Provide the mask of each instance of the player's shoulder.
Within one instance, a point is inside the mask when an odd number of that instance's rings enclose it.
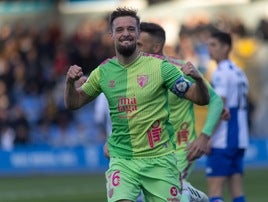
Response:
[[[243,81],[247,82],[248,79],[246,74],[244,70],[240,67],[237,66],[237,73],[238,77],[242,79]]]
[[[233,63],[229,60],[223,60],[219,62],[218,65],[217,70],[222,71],[227,71],[233,67]]]
[[[109,63],[113,63],[117,58],[115,55],[114,57],[108,58],[102,61],[99,66],[102,67],[109,64]]]
[[[186,61],[179,59],[175,57],[170,56],[166,56],[166,58],[168,61],[169,62],[174,65],[179,66],[181,66],[186,63]]]
[[[172,65],[173,66],[177,66],[173,63],[169,62],[169,61],[166,56],[157,54],[145,53],[142,52],[141,55],[142,60],[146,61],[146,62],[150,63],[155,62],[153,63],[159,64],[160,67],[168,66]],[[178,63],[176,64],[180,64],[182,63]]]
[[[142,58],[144,58],[154,60],[163,60],[166,58],[162,55],[155,54],[142,52],[140,53]]]

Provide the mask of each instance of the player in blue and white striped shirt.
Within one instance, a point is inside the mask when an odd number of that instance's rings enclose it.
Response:
[[[212,59],[216,61],[218,66],[212,76],[211,82],[214,89],[218,95],[222,97],[226,111],[229,113],[229,120],[221,120],[211,139],[210,149],[208,153],[206,172],[208,183],[208,194],[210,198],[210,202],[223,202],[223,187],[226,182],[233,202],[246,202],[242,186],[243,182],[242,178],[243,170],[243,159],[245,151],[248,145],[248,125],[247,110],[248,80],[244,72],[229,59],[229,54],[232,47],[232,40],[230,34],[219,32],[215,32],[210,36],[208,43],[209,51]]]

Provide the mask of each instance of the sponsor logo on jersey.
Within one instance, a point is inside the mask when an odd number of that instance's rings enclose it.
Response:
[[[147,132],[148,139],[150,147],[153,148],[154,148],[156,142],[159,142],[161,138],[162,128],[160,126],[160,122],[158,119],[151,127]]]
[[[189,124],[187,122],[183,122],[179,127],[179,131],[177,133],[177,141],[178,145],[181,145],[182,143],[186,143],[188,142],[189,130]]]
[[[130,113],[137,110],[137,101],[135,97],[128,98],[126,97],[120,97],[118,101],[118,110],[119,112],[123,112]]]

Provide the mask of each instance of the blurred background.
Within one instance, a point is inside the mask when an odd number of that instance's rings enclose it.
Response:
[[[265,171],[268,166],[268,16],[268,0],[106,0],[64,0],[60,1],[46,0],[11,0],[9,1],[0,1],[0,196],[0,202],[17,201],[48,201],[45,194],[57,196],[55,201],[73,201],[72,195],[76,201],[105,201],[105,183],[103,174],[108,165],[108,160],[104,158],[102,149],[106,136],[102,129],[95,123],[94,114],[94,102],[77,111],[68,111],[64,108],[63,95],[65,75],[69,66],[75,63],[83,68],[84,74],[88,75],[95,67],[105,59],[114,55],[113,45],[108,35],[107,15],[118,6],[126,6],[137,9],[142,21],[147,21],[159,23],[165,28],[167,36],[165,53],[171,56],[192,61],[208,80],[215,67],[215,63],[209,59],[206,43],[207,38],[212,27],[231,32],[234,39],[234,46],[231,57],[247,74],[250,84],[250,109],[249,113],[250,135],[250,146],[246,155],[246,167],[252,172],[261,169]],[[51,188],[49,192],[36,191],[32,188],[25,188],[25,181],[17,181],[18,175],[27,181],[40,182],[39,177],[54,175],[47,183],[46,187],[62,182],[59,186],[60,193]],[[60,188],[67,184],[62,178],[56,179],[64,174],[81,185],[76,188],[80,196],[85,196],[80,200],[74,197],[73,188]],[[196,107],[196,115],[197,129],[200,130],[206,114],[206,108]],[[205,157],[198,160],[197,167],[199,179],[203,174]],[[93,185],[88,190],[87,185],[82,184],[83,180],[87,182],[102,182],[100,186]],[[88,198],[93,193],[98,193],[104,198]],[[21,184],[22,192],[14,193],[14,188]],[[253,202],[265,202],[265,198]],[[87,178],[80,175],[85,173]],[[62,195],[68,196],[63,200]],[[267,180],[267,174],[263,172]]]

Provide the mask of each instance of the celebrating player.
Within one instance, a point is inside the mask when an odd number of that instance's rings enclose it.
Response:
[[[139,31],[140,20],[135,10],[124,8],[118,8],[110,14],[111,35],[114,42],[116,57],[108,59],[97,67],[89,76],[86,82],[79,88],[75,88],[75,82],[83,75],[82,68],[76,65],[71,66],[67,72],[64,98],[65,104],[68,109],[77,109],[95,99],[102,91],[108,100],[112,124],[112,133],[108,139],[108,146],[110,158],[109,168],[106,172],[107,186],[107,194],[108,202],[129,202],[134,201],[142,190],[146,201],[185,201],[181,196],[180,190],[181,186],[178,180],[179,176],[176,165],[174,154],[174,145],[172,139],[174,133],[173,128],[169,121],[169,111],[167,93],[170,90],[179,97],[191,100],[200,105],[206,105],[209,101],[209,95],[207,87],[202,77],[191,63],[186,63],[185,68],[187,68],[188,74],[195,80],[195,84],[185,78],[180,70],[163,58],[141,53],[137,47],[137,40],[139,36]]]

